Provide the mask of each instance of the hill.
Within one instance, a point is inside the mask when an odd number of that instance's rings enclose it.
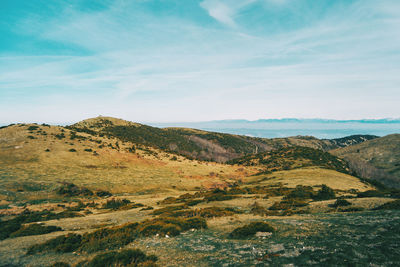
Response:
[[[379,191],[372,185],[348,174],[346,162],[324,151],[313,148],[296,146],[302,144],[317,146],[329,143],[310,137],[297,137],[259,140],[241,136],[234,136],[183,128],[160,129],[117,119],[104,117],[87,120],[67,127],[31,124],[17,124],[0,129],[0,263],[7,266],[94,266],[105,260],[111,265],[126,266],[133,262],[139,266],[183,266],[190,262],[192,266],[281,265],[296,262],[309,263],[310,259],[318,265],[327,265],[326,255],[336,255],[340,249],[341,264],[357,262],[370,252],[370,243],[377,247],[383,242],[381,236],[385,234],[385,248],[395,248],[398,243],[398,232],[393,224],[399,217],[397,212],[376,209],[395,209],[398,205],[399,191]],[[268,151],[260,152],[260,147],[239,159],[233,165],[191,159],[178,153],[183,148],[209,152],[206,148],[197,144],[205,140],[227,149],[245,149],[245,145],[260,142]],[[373,263],[386,265],[396,260],[397,249],[387,251],[389,256],[377,259]],[[361,242],[351,243],[369,237],[368,246]],[[168,146],[174,141],[178,144],[175,151]],[[346,251],[357,251],[357,257]],[[215,151],[207,155],[217,155]]]
[[[194,159],[223,162],[246,155],[265,151],[269,151],[289,146],[304,146],[327,151],[335,148],[342,147],[359,143],[369,139],[374,138],[374,136],[351,136],[346,138],[329,140],[321,140],[313,137],[305,136],[298,136],[294,137],[269,139],[219,133],[186,128],[159,128],[108,117],[97,117],[80,122],[67,127],[69,129],[78,132],[83,132],[98,136],[106,136],[112,138],[116,138],[122,141],[149,146],[166,151],[176,153]]]
[[[292,146],[271,151],[248,155],[242,158],[235,159],[227,162],[231,164],[237,164],[247,166],[261,166],[265,168],[265,172],[270,172],[294,169],[312,166],[318,166],[323,168],[335,170],[344,173],[349,173],[349,169],[345,161],[327,152],[312,148],[306,147]]]
[[[192,160],[151,147],[131,142],[124,142],[119,139],[98,134],[94,135],[84,132],[77,132],[73,130],[58,126],[30,124],[18,124],[0,129],[0,200],[15,201],[26,199],[34,201],[53,197],[53,192],[64,181],[87,187],[92,190],[107,190],[114,193],[155,192],[183,190],[192,190],[196,188],[209,188],[233,182],[246,175],[257,172],[254,168],[233,167],[212,162],[203,162]]]
[[[348,161],[351,168],[359,176],[372,179],[377,180],[389,186],[398,187],[400,186],[400,134],[395,134],[367,141],[359,144],[338,149],[331,151],[331,153],[343,158]]]

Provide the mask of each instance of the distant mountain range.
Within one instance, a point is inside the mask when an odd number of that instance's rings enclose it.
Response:
[[[264,138],[275,138],[301,135],[304,136],[312,136],[323,139],[339,138],[351,135],[359,135],[357,134],[383,136],[395,133],[400,133],[400,119],[373,119],[351,120],[308,119],[287,118],[283,119],[262,119],[254,121],[244,120],[222,120],[199,122],[154,123],[148,124],[157,127],[177,127],[194,128],[203,130],[250,136]]]

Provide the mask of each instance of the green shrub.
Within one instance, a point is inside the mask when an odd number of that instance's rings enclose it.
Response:
[[[285,199],[309,199],[313,198],[314,194],[314,191],[312,187],[308,186],[297,185],[295,189],[291,190],[284,198]]]
[[[94,151],[90,148],[88,149],[84,149],[85,152],[92,152]]]
[[[131,203],[131,201],[127,199],[110,199],[112,200],[107,200],[107,202],[103,204],[102,208],[105,209],[111,209],[115,210],[120,209],[125,206],[126,206]]]
[[[26,129],[29,131],[37,130],[39,127],[40,126],[34,125],[32,126],[30,126]]]
[[[0,240],[8,238],[13,233],[21,229],[22,228],[22,224],[34,222],[51,220],[55,219],[75,217],[83,216],[75,212],[66,211],[59,213],[55,213],[45,210],[38,212],[32,212],[26,209],[24,212],[14,218],[10,220],[4,221],[0,221]]]
[[[338,211],[341,212],[355,212],[362,211],[365,209],[361,207],[348,207],[346,208],[339,208]]]
[[[98,197],[108,197],[112,196],[112,193],[108,192],[110,191],[99,190],[101,191],[97,191],[96,194]]]
[[[165,215],[169,216],[171,214],[175,211],[185,209],[188,207],[185,205],[179,205],[177,206],[170,206],[154,210],[152,213],[152,215]]]
[[[267,223],[263,222],[253,222],[249,224],[238,228],[237,228],[232,232],[228,235],[232,238],[238,238],[236,239],[251,237],[249,236],[253,236],[258,232],[274,232],[275,230],[274,228]]]
[[[335,192],[329,187],[324,184],[323,184],[321,188],[313,197],[314,200],[326,200],[333,199],[337,196],[335,196]]]
[[[379,206],[373,210],[400,210],[400,199],[397,200],[389,202],[386,203],[380,206]]]
[[[72,183],[64,182],[56,191],[57,194],[70,197],[75,196],[92,196],[93,194],[94,193],[90,190],[84,187],[79,187]]]
[[[117,251],[113,251],[101,254],[95,256],[91,261],[80,264],[80,266],[85,267],[98,267],[119,266],[119,267],[126,266],[156,266],[149,263],[154,263],[157,261],[157,257],[153,255],[147,256],[141,250],[137,249],[126,249],[128,250]],[[148,263],[145,265],[142,263]]]
[[[48,267],[69,267],[71,266],[67,263],[63,262],[58,262],[54,263]]]
[[[251,212],[252,214],[259,215],[265,215],[266,213],[266,209],[260,205],[256,202],[254,202],[251,207],[250,213]]]
[[[373,190],[366,190],[368,191],[360,192],[357,194],[357,197],[361,198],[370,197],[385,197],[386,195],[386,193],[381,191]]]
[[[280,202],[276,202],[268,209],[271,210],[290,210],[299,207],[303,207],[308,205],[308,203],[302,200],[296,199],[286,199],[288,200],[283,200]]]
[[[32,235],[40,235],[49,233],[57,231],[62,231],[62,228],[55,226],[46,226],[39,224],[35,224],[26,225],[21,227],[18,231],[13,232],[10,236],[11,237],[29,236]]]
[[[234,209],[229,208],[213,207],[208,207],[204,208],[191,210],[182,210],[171,213],[169,216],[178,217],[185,217],[187,218],[194,217],[211,218],[216,217],[231,216],[237,213],[243,213],[239,211]]]
[[[335,203],[328,205],[331,207],[335,208],[339,207],[350,206],[351,204],[350,202],[344,199],[337,199],[335,202]]]
[[[130,243],[138,236],[137,231],[138,223],[125,224],[125,225],[108,228],[102,228],[90,233],[85,233],[82,237],[82,241],[79,250],[89,252],[94,252],[102,250],[111,249],[122,247]]]
[[[66,235],[60,236],[49,240],[42,244],[37,244],[32,246],[28,248],[27,254],[30,255],[42,252],[48,251],[61,252],[65,253],[66,252],[71,252],[76,250],[80,247],[81,243],[81,240],[82,236],[77,234],[68,234]]]
[[[45,251],[64,252],[80,251],[93,252],[109,249],[113,249],[125,246],[135,240],[135,238],[142,236],[147,236],[158,235],[156,234],[174,236],[179,235],[182,231],[186,231],[190,229],[200,229],[207,228],[206,221],[202,218],[173,218],[163,217],[145,221],[138,223],[131,223],[119,226],[99,229],[93,232],[80,235],[74,234],[70,234],[54,238],[44,243],[31,246],[28,250],[27,254],[33,254]]]

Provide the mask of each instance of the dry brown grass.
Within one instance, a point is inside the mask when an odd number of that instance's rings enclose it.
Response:
[[[362,182],[358,178],[332,170],[324,169],[316,167],[306,167],[308,168],[303,168],[285,171],[280,171],[272,173],[272,174],[255,176],[246,178],[245,182],[255,182],[259,181],[257,185],[271,185],[280,183],[284,186],[292,188],[296,187],[297,185],[310,186],[314,187],[323,184],[325,184],[333,189],[344,190],[356,189],[361,192],[374,188]]]

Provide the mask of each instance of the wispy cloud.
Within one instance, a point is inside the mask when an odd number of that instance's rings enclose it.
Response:
[[[199,5],[206,10],[211,17],[220,22],[228,26],[232,27],[236,27],[235,16],[241,9],[250,4],[256,2],[256,0],[235,1],[229,0],[205,0]]]

